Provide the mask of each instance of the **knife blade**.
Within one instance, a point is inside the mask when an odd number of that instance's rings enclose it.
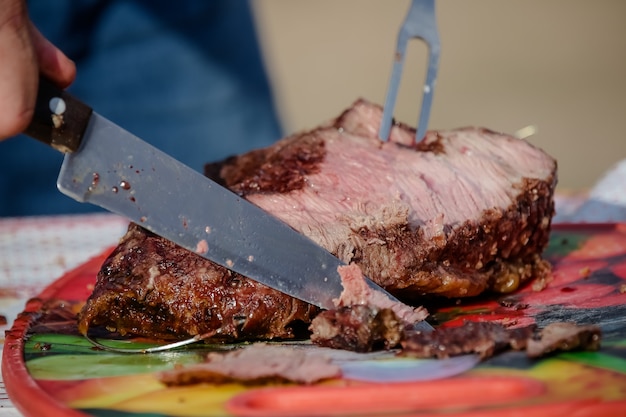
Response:
[[[168,155],[93,111],[90,107],[42,78],[39,89],[34,119],[24,133],[65,153],[57,184],[60,191],[77,201],[91,203],[123,216],[162,237],[213,262],[284,293],[322,308],[331,309],[343,290],[338,267],[345,264],[325,249],[275,217]],[[385,294],[392,300],[396,299],[372,281],[366,278],[369,286]],[[418,327],[427,330],[433,329],[428,323],[423,322]]]

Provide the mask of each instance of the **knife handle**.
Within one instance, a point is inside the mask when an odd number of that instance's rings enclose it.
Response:
[[[46,144],[64,153],[76,151],[79,147],[92,113],[92,109],[46,79],[40,76],[37,97],[33,119],[24,132],[25,134]]]

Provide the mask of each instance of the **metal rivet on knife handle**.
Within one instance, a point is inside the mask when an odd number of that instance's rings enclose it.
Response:
[[[92,109],[44,78],[40,78],[37,99],[33,119],[24,133],[64,153],[76,151],[79,147],[84,133],[92,113]]]

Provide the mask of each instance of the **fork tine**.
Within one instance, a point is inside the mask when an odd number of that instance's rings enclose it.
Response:
[[[394,110],[403,67],[406,50],[409,39],[414,38],[422,39],[427,44],[429,51],[429,59],[426,79],[423,90],[421,109],[415,141],[420,141],[426,133],[437,75],[440,50],[440,43],[435,12],[435,0],[413,0],[398,34],[397,44],[392,71],[379,132],[379,137],[383,140],[388,140],[390,134]]]

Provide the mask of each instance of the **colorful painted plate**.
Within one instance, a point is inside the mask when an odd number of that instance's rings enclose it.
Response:
[[[554,265],[552,281],[540,292],[529,286],[511,295],[455,302],[431,312],[441,326],[454,325],[464,320],[495,320],[521,324],[537,323],[540,327],[555,321],[599,324],[604,332],[600,351],[560,353],[540,360],[529,360],[523,352],[510,352],[499,355],[459,375],[469,363],[458,363],[456,368],[446,370],[427,361],[400,359],[385,354],[356,357],[338,352],[337,360],[343,364],[344,377],[309,386],[281,384],[254,386],[234,384],[167,387],[158,380],[159,372],[179,365],[199,362],[208,349],[225,348],[199,344],[170,352],[151,354],[116,354],[96,349],[75,331],[75,314],[92,290],[97,272],[106,254],[90,261],[59,279],[29,303],[6,337],[2,367],[6,389],[17,408],[27,416],[133,416],[321,416],[362,415],[427,416],[444,414],[448,416],[543,416],[566,415],[571,416],[626,415],[626,225],[555,226],[546,256]],[[127,348],[154,346],[158,342],[142,339],[113,339],[111,335],[103,335],[107,344]]]

